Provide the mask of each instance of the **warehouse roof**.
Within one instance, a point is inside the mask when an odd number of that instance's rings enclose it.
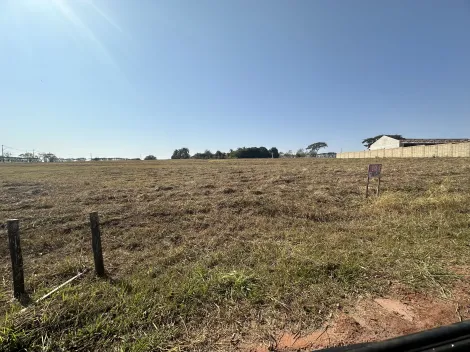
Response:
[[[442,144],[453,143],[470,142],[470,139],[410,139],[406,138],[406,139],[399,140],[401,144]]]

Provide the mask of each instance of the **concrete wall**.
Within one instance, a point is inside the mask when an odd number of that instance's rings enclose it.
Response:
[[[346,152],[337,154],[337,158],[370,158],[411,157],[470,157],[470,143],[459,143],[457,144],[442,144],[426,146],[401,147],[397,148],[376,150],[371,150],[356,152]]]
[[[385,149],[398,148],[400,145],[400,141],[396,139],[392,138],[388,136],[383,136],[371,145],[369,149],[372,150],[378,150]]]

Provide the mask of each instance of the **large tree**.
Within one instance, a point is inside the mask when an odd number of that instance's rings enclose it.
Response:
[[[144,160],[157,160],[157,158],[153,155],[149,155],[145,157]]]
[[[371,145],[377,141],[379,139],[384,136],[387,136],[396,139],[401,140],[405,138],[401,135],[378,135],[378,136],[367,138],[362,141],[362,144],[369,149]]]
[[[316,156],[318,152],[320,149],[328,147],[327,143],[323,142],[317,142],[309,145],[306,149],[311,156]]]
[[[180,148],[182,149],[177,149],[174,151],[172,156],[171,159],[189,159],[190,157],[189,149],[187,148]]]
[[[272,147],[269,151],[271,154],[272,158],[279,158],[280,156],[278,149],[276,147]]]
[[[180,158],[183,159],[189,159],[190,157],[190,153],[188,148],[181,148],[180,151]]]

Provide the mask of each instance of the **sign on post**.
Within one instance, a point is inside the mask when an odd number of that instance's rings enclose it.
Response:
[[[378,178],[377,192],[377,196],[379,196],[380,192],[380,182],[381,174],[382,164],[369,164],[368,169],[368,176],[366,190],[366,198],[368,197],[369,189],[369,185],[370,179],[374,178]]]
[[[382,164],[369,164],[368,172],[369,178],[373,178],[378,177],[380,178],[381,172]]]

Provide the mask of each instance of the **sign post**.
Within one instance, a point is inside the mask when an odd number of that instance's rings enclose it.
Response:
[[[369,193],[369,187],[370,179],[374,178],[378,178],[377,195],[378,197],[380,193],[380,184],[381,172],[382,164],[369,164],[368,169],[368,176],[366,190],[366,198],[368,197]]]

